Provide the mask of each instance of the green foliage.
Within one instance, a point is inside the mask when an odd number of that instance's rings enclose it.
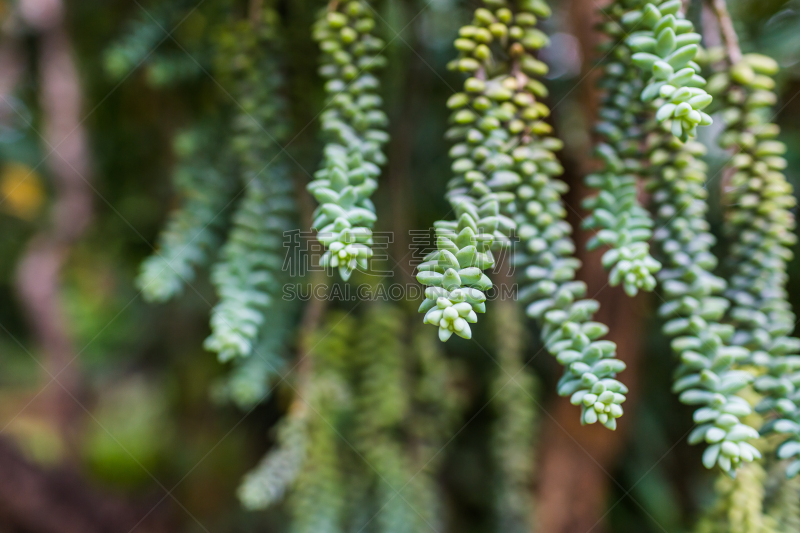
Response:
[[[572,32],[583,47],[595,38],[581,33],[591,17],[576,2],[557,2],[554,20],[542,0],[388,0],[384,2],[341,0],[70,2],[65,33],[80,69],[95,188],[116,208],[97,206],[93,228],[64,257],[62,291],[52,296],[81,352],[79,391],[103,429],[72,425],[65,433],[93,473],[118,485],[138,488],[202,461],[176,498],[213,529],[381,532],[531,530],[534,515],[575,511],[537,506],[530,487],[561,471],[533,472],[539,434],[536,405],[539,385],[528,364],[550,369],[535,353],[539,343],[565,367],[557,391],[581,406],[581,421],[615,427],[627,392],[617,375],[624,367],[595,317],[598,307],[581,281],[567,202],[588,156],[576,88],[591,65],[572,45]],[[793,334],[791,260],[796,152],[776,141],[774,62],[751,54],[710,80],[723,148],[736,152],[726,170],[708,180],[694,132],[711,118],[695,52],[699,38],[686,19],[701,20],[699,0],[685,19],[676,0],[614,0],[597,19],[610,40],[604,47],[596,152],[603,167],[589,177],[591,248],[603,248],[609,281],[632,295],[661,285],[661,293],[635,301],[642,317],[617,333],[640,329],[650,356],[662,351],[643,306],[663,294],[661,314],[678,360],[675,390],[697,408],[692,442],[706,442],[705,461],[727,471],[718,484],[719,502],[700,525],[700,532],[800,531],[800,476],[785,478],[800,469],[800,346]],[[318,229],[326,264],[347,278],[371,258],[376,205],[388,204],[395,219],[380,222],[395,233],[429,222],[432,190],[447,185],[446,206],[436,227],[437,251],[420,267],[425,325],[390,306],[336,300],[340,283],[328,294],[325,326],[306,338],[322,302],[310,302],[298,339],[297,311],[281,299],[280,288],[311,280],[283,278],[284,230],[295,227],[292,173],[284,150],[303,164],[324,156],[310,190],[320,207],[304,224]],[[580,484],[560,483],[578,503],[625,500],[609,507],[609,530],[651,532],[658,523],[682,531],[707,478],[675,439],[689,427],[680,410],[667,409],[665,362],[641,354],[636,426],[613,472],[637,483],[603,496]],[[27,327],[15,315],[11,271],[22,235],[46,228],[51,172],[33,173],[48,152],[21,131],[0,133],[0,196],[37,195],[43,209],[23,221],[6,205],[0,215],[27,229],[5,226],[5,255],[4,360],[3,411],[23,448],[56,451],[50,401],[26,407],[40,391],[39,367],[25,352],[43,312]],[[154,230],[159,176],[172,159],[176,208],[138,280],[146,300],[163,302],[179,295],[210,262],[219,299],[207,345],[227,361],[223,372],[213,357],[200,355],[196,306],[142,307],[124,278],[144,247],[129,229]],[[34,28],[20,29],[16,2],[3,11],[4,59],[20,60],[19,90],[7,102],[23,121],[51,124],[51,110],[36,100],[51,93],[47,76],[33,75],[52,40]],[[764,50],[764,37],[783,43],[786,87],[790,87],[798,32],[797,1],[736,2],[734,22],[746,50]],[[516,236],[519,296],[542,341],[530,343],[513,302],[487,303],[493,269]],[[449,86],[436,77],[451,55],[447,44],[464,21],[450,67],[469,78],[443,109]],[[284,503],[287,513],[236,513],[226,496],[247,461],[256,467],[243,480],[238,496],[248,511]],[[743,464],[756,455],[753,386],[765,397],[756,408],[766,418],[765,462]],[[491,305],[493,339],[445,344],[436,339],[479,334],[473,323]],[[553,121],[569,146],[563,168],[555,155],[561,147],[548,124],[547,89],[558,114]],[[777,105],[786,145],[797,141],[796,111]],[[274,421],[261,463],[250,457],[252,435]],[[205,389],[215,379],[214,397],[252,412],[241,425],[236,410],[210,408]],[[716,247],[714,202],[722,181],[725,242]],[[323,151],[302,128],[321,109]],[[396,117],[393,161],[385,161],[387,116]],[[148,373],[133,395],[126,385],[131,368]],[[392,187],[376,189],[385,164],[391,163]],[[391,43],[377,39],[376,23],[395,31]],[[314,74],[316,38],[321,50],[321,77]],[[540,50],[549,41],[542,29],[552,30],[558,49]],[[253,408],[278,386],[275,401]],[[449,112],[447,148],[439,138]],[[390,76],[377,81],[386,54]],[[642,205],[652,198],[655,218]]]
[[[723,475],[718,480],[715,487],[718,499],[716,503],[700,521],[695,531],[697,533],[776,533],[783,530],[778,529],[772,518],[764,514],[763,504],[764,498],[764,481],[766,474],[762,466],[757,463],[751,463],[738,470],[735,478]]]
[[[170,15],[176,11],[176,4],[165,1],[159,4],[160,9],[144,11],[139,16],[129,21],[122,37],[104,51],[104,64],[106,72],[115,79],[120,80],[147,61],[152,54],[154,49],[165,36],[163,28],[167,26]]]
[[[284,168],[273,168],[268,179],[260,176],[254,178],[247,184],[245,196],[233,218],[233,227],[228,240],[221,253],[221,260],[213,269],[212,278],[220,296],[220,301],[213,309],[211,319],[212,335],[204,342],[207,349],[217,352],[221,361],[227,361],[239,356],[250,356],[261,331],[268,333],[265,312],[268,307],[280,303],[281,271],[285,254],[283,247],[284,232],[292,227],[290,219],[293,208],[292,185],[287,179]]]
[[[227,108],[220,113],[208,113],[192,127],[175,136],[173,147],[177,162],[173,172],[173,181],[181,201],[180,207],[173,212],[158,239],[156,252],[141,264],[137,285],[146,300],[152,302],[165,302],[179,295],[186,284],[194,280],[196,268],[207,265],[213,259],[221,243],[220,232],[229,219],[229,206],[235,194],[235,185],[228,175],[236,170],[231,152],[227,146],[220,150],[230,128]],[[210,40],[199,39],[187,44],[188,50],[165,52],[160,45],[169,40],[169,32],[180,24],[193,25],[187,18],[204,20],[205,16],[221,10],[216,1],[201,7],[209,13],[203,14],[199,6],[190,10],[184,0],[169,0],[154,6],[138,7],[137,17],[131,20],[122,36],[104,52],[105,71],[116,80],[124,80],[139,67],[146,69],[148,82],[156,86],[168,85],[197,74],[201,68],[196,57],[202,57],[205,64],[211,48]]]
[[[282,376],[286,370],[286,347],[294,332],[293,324],[294,314],[290,306],[281,301],[279,305],[271,305],[264,313],[264,322],[269,328],[265,334],[261,335],[250,357],[239,357],[234,359],[230,371],[216,382],[212,388],[212,397],[219,403],[232,402],[242,410],[248,411],[268,397],[275,377]]]
[[[535,98],[546,95],[545,87],[533,77],[546,73],[548,67],[535,58],[534,52],[547,44],[548,38],[535,27],[537,16],[549,16],[549,7],[542,1],[520,2],[512,12],[507,1],[484,1],[485,8],[476,9],[472,25],[463,26],[455,43],[460,57],[451,63],[451,67],[470,74],[463,87],[465,92],[454,94],[448,102],[454,126],[447,132],[447,138],[456,142],[450,152],[454,177],[448,184],[447,198],[456,217],[455,221],[443,220],[435,223],[437,250],[426,257],[416,278],[429,289],[419,311],[426,313],[424,322],[438,327],[440,340],[446,341],[455,333],[464,338],[472,338],[469,323],[477,322],[477,313],[485,312],[485,291],[491,287],[491,281],[483,272],[496,264],[491,248],[509,245],[508,233],[513,230],[514,190],[528,176],[536,172],[536,165],[530,161],[528,145],[533,135],[551,132],[550,126],[542,120],[550,111]]]
[[[485,291],[491,288],[491,280],[481,271],[494,265],[494,259],[490,248],[493,242],[492,234],[482,232],[497,224],[498,212],[497,202],[492,200],[478,211],[472,204],[466,202],[459,204],[456,211],[459,216],[458,223],[443,221],[437,222],[437,251],[427,256],[419,267],[418,280],[428,287],[425,292],[426,298],[419,308],[419,312],[426,312],[424,322],[439,327],[439,339],[446,342],[454,332],[464,338],[472,338],[469,323],[477,322],[477,312],[485,312]]]
[[[175,141],[175,151],[179,161],[174,172],[174,182],[183,201],[181,207],[172,213],[166,227],[160,235],[156,253],[143,262],[137,284],[145,299],[152,302],[165,302],[180,294],[186,284],[194,279],[196,268],[207,264],[220,245],[219,231],[227,219],[227,207],[233,195],[232,185],[224,174],[231,166],[226,153],[220,154],[213,151],[221,139],[205,125],[178,135]]]
[[[613,377],[626,368],[625,364],[616,358],[616,345],[611,341],[600,339],[609,331],[606,326],[591,319],[600,306],[597,301],[585,298],[587,290],[585,282],[574,280],[581,261],[574,257],[575,246],[570,236],[572,229],[566,219],[566,210],[562,197],[568,190],[566,183],[554,178],[564,171],[552,150],[560,148],[560,141],[552,138],[538,139],[529,146],[529,156],[537,171],[518,189],[519,209],[518,216],[520,245],[514,256],[515,267],[520,269],[518,301],[527,305],[526,313],[540,325],[540,335],[546,349],[566,368],[558,384],[558,395],[571,397],[573,405],[581,405],[581,423],[588,424],[599,422],[610,429],[616,429],[616,419],[622,415],[627,388]]]
[[[648,140],[651,165],[649,172],[657,178],[651,184],[659,229],[654,234],[664,266],[660,274],[664,302],[659,309],[659,315],[666,321],[663,327],[664,334],[672,338],[671,347],[680,360],[673,389],[683,403],[702,406],[695,411],[694,420],[699,426],[689,436],[689,443],[707,442],[708,446],[702,461],[708,469],[717,464],[725,471],[761,456],[746,440],[757,437],[754,429],[740,422],[740,418],[751,413],[750,404],[735,394],[753,380],[749,372],[734,368],[748,359],[749,351],[732,343],[733,327],[722,322],[729,303],[721,295],[726,285],[724,280],[711,273],[718,263],[710,249],[715,241],[705,217],[707,210],[705,182],[705,164],[694,157],[705,152],[703,147],[695,143],[683,144],[669,133],[653,132]]]
[[[214,394],[219,399],[231,399],[241,407],[250,408],[267,397],[270,380],[282,366],[281,353],[291,330],[291,311],[281,299],[285,231],[294,228],[294,190],[279,142],[286,139],[288,132],[282,78],[276,58],[279,49],[276,32],[279,23],[275,11],[264,9],[257,12],[257,19],[239,20],[229,14],[216,31],[214,73],[231,88],[230,93],[239,108],[212,124],[219,131],[209,132],[209,127],[178,137],[175,144],[181,160],[175,176],[176,183],[186,199],[162,233],[158,252],[144,262],[138,284],[149,301],[166,301],[180,292],[184,284],[193,279],[194,268],[207,262],[219,245],[219,227],[227,221],[229,208],[243,192],[232,218],[232,224],[211,275],[220,300],[211,313],[211,334],[205,342],[205,348],[218,353],[220,361],[248,357],[235,363],[231,374],[215,386]],[[243,191],[237,193],[236,182],[229,174],[237,174]]]
[[[533,514],[531,510],[533,499],[531,484],[534,478],[535,446],[538,426],[536,397],[539,392],[539,385],[535,377],[525,366],[522,359],[525,336],[523,320],[517,306],[512,302],[505,302],[498,305],[495,314],[498,370],[492,382],[490,393],[497,419],[492,429],[491,448],[496,471],[495,518],[498,530],[507,533],[525,533],[531,531],[533,526]]]
[[[632,50],[625,42],[626,32],[619,21],[626,12],[621,2],[614,2],[607,11],[608,20],[600,28],[611,38],[601,50],[606,58],[599,86],[604,91],[595,129],[601,140],[595,147],[595,154],[604,162],[601,171],[587,176],[585,180],[587,186],[600,190],[596,196],[584,200],[583,205],[592,212],[583,222],[585,228],[599,230],[586,246],[590,250],[609,245],[602,259],[603,266],[610,270],[609,282],[613,287],[622,283],[625,292],[634,297],[640,289],[651,292],[657,283],[654,274],[662,267],[650,254],[648,241],[652,236],[653,221],[648,211],[643,208],[638,201],[637,174],[641,169],[640,159],[642,130],[641,117],[644,105],[640,100],[643,85],[639,71],[631,61]]]
[[[582,404],[582,422],[600,422],[615,429],[626,388],[612,377],[625,366],[614,358],[615,344],[596,340],[607,332],[605,326],[590,321],[598,303],[590,301],[575,302],[587,292],[584,283],[573,281],[577,263],[561,197],[566,185],[550,178],[564,171],[552,152],[560,147],[562,142],[547,136],[552,128],[543,120],[550,110],[536,99],[547,96],[544,87],[535,77],[547,73],[547,66],[535,57],[535,51],[549,43],[547,37],[534,26],[538,16],[549,16],[549,8],[542,2],[521,2],[516,13],[503,1],[492,1],[475,11],[473,24],[463,27],[455,44],[461,55],[450,66],[471,74],[464,84],[464,91],[449,98],[453,125],[447,136],[457,142],[450,151],[454,176],[448,184],[448,198],[457,220],[436,222],[437,249],[419,266],[418,280],[429,287],[419,311],[426,313],[424,322],[439,327],[439,338],[445,342],[454,333],[465,338],[471,338],[469,323],[477,322],[477,313],[485,312],[485,292],[492,284],[483,272],[496,264],[491,248],[509,245],[508,233],[518,226],[524,250],[516,254],[516,264],[526,268],[519,300],[528,304],[527,313],[542,324],[542,337],[551,352],[569,366],[559,385],[559,394],[572,396],[574,404]]]
[[[624,39],[632,55],[623,50],[617,54],[626,63],[611,68],[611,75],[623,76],[632,64],[643,71],[645,84],[639,98],[650,106],[634,109],[634,114],[627,118],[631,142],[639,144],[637,128],[643,128],[646,157],[627,168],[651,177],[647,187],[652,191],[657,229],[654,233],[659,261],[664,267],[658,272],[664,301],[658,312],[666,321],[663,332],[672,339],[672,348],[680,360],[673,389],[684,403],[700,406],[693,417],[698,426],[689,437],[690,443],[708,442],[702,461],[708,469],[717,464],[725,471],[761,456],[758,450],[745,441],[758,436],[757,431],[739,420],[751,413],[749,403],[735,394],[753,380],[750,373],[734,368],[749,357],[749,350],[730,344],[734,328],[722,323],[729,302],[721,296],[726,281],[712,274],[718,262],[710,250],[715,241],[706,218],[705,164],[695,158],[705,152],[701,145],[687,141],[696,134],[696,126],[710,124],[712,119],[701,110],[712,102],[704,88],[705,80],[697,74],[700,68],[694,61],[700,39],[682,13],[680,0],[656,3],[622,2],[614,7],[621,26],[607,24],[614,38],[630,33]],[[624,88],[620,103],[639,90],[635,82]],[[628,193],[628,209],[635,209],[635,189]],[[617,199],[612,194],[606,194],[608,206]],[[619,141],[626,140],[625,133],[617,128]],[[613,185],[599,178],[596,185]],[[634,187],[635,180],[628,179],[626,187]]]
[[[264,457],[260,464],[244,477],[238,491],[238,496],[243,506],[248,509],[262,509],[281,501],[287,491],[297,478],[299,472],[305,461],[308,442],[308,423],[310,408],[299,401],[281,422],[277,430],[277,448]]]
[[[409,500],[415,505],[420,517],[426,522],[425,528],[442,531],[444,517],[443,500],[439,484],[440,467],[445,459],[444,448],[462,422],[461,417],[464,407],[464,392],[457,388],[453,363],[445,358],[438,340],[428,335],[427,328],[420,326],[415,328],[409,351],[417,356],[406,384],[412,383],[410,397],[411,405],[405,422],[407,441],[414,443],[411,463],[413,476],[410,481],[411,496]]]
[[[258,469],[249,475],[239,494],[246,497],[246,486],[261,486],[262,494],[273,494],[277,497],[285,492],[288,484],[292,485],[289,506],[292,511],[292,530],[300,533],[321,531],[330,532],[340,531],[346,504],[346,496],[341,489],[344,482],[341,453],[347,442],[341,433],[341,423],[352,408],[352,394],[348,380],[348,368],[352,363],[352,347],[359,331],[357,322],[351,316],[330,316],[328,324],[314,335],[315,341],[307,360],[298,363],[309,367],[309,372],[294,389],[296,397],[290,410],[286,427],[293,423],[291,417],[300,417],[294,430],[305,435],[286,432],[279,436],[291,437],[293,441],[279,440],[277,449],[265,458],[262,465],[272,462],[277,465],[282,461],[282,454],[288,453],[295,443],[304,442],[303,457],[296,456],[291,459],[302,461],[301,467],[292,469],[292,475],[281,478],[269,475],[271,471]],[[253,508],[261,508],[275,502],[275,497],[249,501]]]
[[[214,31],[203,31],[229,14],[230,4],[224,0],[211,0],[198,4],[185,0],[162,0],[157,2],[136,3],[133,7],[135,15],[127,24],[119,38],[103,52],[103,64],[106,72],[115,81],[121,83],[136,71],[143,71],[147,83],[153,88],[162,88],[197,79],[211,67],[214,43],[205,37],[212,35]]]
[[[379,308],[365,319],[362,331],[375,332],[362,337],[353,356],[359,358],[359,382],[355,399],[354,442],[357,452],[367,466],[366,471],[373,487],[376,507],[380,510],[376,520],[380,531],[395,533],[425,531],[430,523],[438,521],[436,510],[427,499],[433,491],[428,485],[430,481],[427,475],[416,476],[418,470],[412,467],[411,457],[403,448],[403,440],[396,437],[405,433],[404,423],[409,414],[410,402],[402,343],[403,323],[398,312],[390,308]]]
[[[800,530],[800,477],[795,476],[794,478],[787,479],[784,474],[784,468],[780,465],[773,465],[777,467],[778,475],[773,477],[777,478],[778,482],[766,504],[767,514],[775,523],[777,531],[796,531]]]
[[[788,301],[786,267],[792,256],[791,246],[796,243],[794,214],[790,211],[795,205],[792,188],[782,173],[787,164],[783,156],[786,146],[775,139],[779,131],[777,125],[771,123],[772,106],[775,102],[773,75],[778,71],[778,64],[766,56],[749,54],[728,69],[715,75],[710,84],[722,100],[721,116],[726,127],[719,140],[721,147],[736,150],[728,165],[729,174],[726,184],[726,213],[725,230],[732,239],[728,260],[731,271],[730,286],[726,295],[731,302],[730,319],[737,329],[732,342],[752,351],[752,363],[767,371],[756,379],[755,388],[767,396],[757,407],[758,411],[774,413],[775,417],[763,426],[761,431],[782,433],[784,442],[777,450],[778,458],[793,459],[786,472],[791,478],[800,470],[800,410],[797,403],[800,397],[796,389],[800,381],[800,340],[792,336],[797,321]]]
[[[381,110],[382,100],[378,93],[381,84],[373,72],[385,65],[385,59],[380,54],[384,47],[383,41],[374,35],[375,23],[373,9],[366,0],[331,0],[327,10],[321,10],[312,33],[322,52],[320,74],[325,79],[326,105],[321,115],[321,129],[326,139],[322,167],[307,188],[321,205],[315,211],[312,227],[318,230],[318,239],[327,249],[321,261],[322,266],[338,268],[343,279],[347,280],[356,268],[367,269],[372,252],[372,228],[376,220],[375,207],[369,198],[376,189],[380,168],[387,161],[381,147],[388,141],[388,135],[384,130],[388,124],[387,115]]]
[[[299,533],[337,532],[341,530],[342,515],[346,504],[346,495],[341,489],[343,482],[340,464],[340,438],[335,429],[335,425],[347,398],[342,384],[334,375],[328,376],[323,374],[311,380],[306,397],[302,399],[312,411],[307,428],[307,440],[306,457],[295,481],[290,506],[292,510],[292,531]]]
[[[264,313],[269,306],[279,304],[282,266],[285,255],[283,234],[293,227],[292,214],[294,210],[293,187],[284,162],[279,160],[282,150],[279,143],[287,137],[285,106],[281,96],[282,77],[275,59],[277,18],[275,12],[265,11],[262,20],[255,24],[245,21],[236,23],[235,30],[224,34],[220,47],[223,62],[233,66],[232,76],[236,81],[234,95],[241,107],[233,120],[231,145],[238,160],[245,194],[233,217],[233,226],[211,275],[221,300],[212,311],[211,321],[212,333],[205,343],[207,349],[217,352],[221,361],[250,355],[261,332],[268,334]]]
[[[634,53],[630,60],[645,73],[646,85],[642,91],[641,98],[644,102],[657,102],[658,109],[655,115],[656,121],[670,126],[671,133],[684,142],[695,136],[697,125],[711,125],[712,118],[702,110],[711,103],[712,97],[704,90],[705,80],[699,74],[701,69],[694,61],[702,37],[694,31],[692,22],[682,17],[682,0],[669,0],[665,2],[648,3],[641,9],[628,11],[621,20],[626,27],[639,29],[626,40]]]
[[[356,531],[374,522],[380,532],[421,532],[441,520],[432,474],[439,463],[436,459],[445,438],[454,406],[444,399],[451,397],[446,367],[440,353],[418,342],[414,351],[404,342],[405,322],[399,310],[386,306],[376,306],[360,321],[348,316],[333,314],[315,336],[317,341],[308,361],[300,361],[308,370],[295,389],[296,397],[278,432],[276,446],[244,480],[238,494],[247,508],[260,509],[276,503],[288,492],[290,507],[294,509],[293,527],[299,531],[343,531],[349,523]]]

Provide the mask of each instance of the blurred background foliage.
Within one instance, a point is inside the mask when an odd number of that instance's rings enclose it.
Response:
[[[137,501],[169,516],[175,531],[253,532],[286,530],[287,510],[243,511],[235,495],[241,479],[274,443],[276,422],[289,408],[293,390],[280,384],[269,399],[248,412],[215,400],[210,392],[227,369],[203,348],[213,291],[205,275],[198,276],[183,297],[165,305],[146,305],[133,282],[175,200],[170,178],[176,163],[175,136],[202,121],[219,122],[237,107],[230,94],[232,81],[215,75],[215,51],[224,34],[232,0],[77,0],[67,3],[64,20],[73,47],[83,96],[83,126],[88,134],[94,219],[65,259],[59,301],[63,307],[82,383],[82,410],[74,423],[75,443],[67,443],[48,415],[47,391],[57,388],[38,362],[42,357],[18,297],[15,271],[30,239],[47,224],[55,192],[50,169],[42,163],[50,151],[40,136],[43,121],[36,72],[41,38],[13,16],[13,1],[0,2],[5,42],[13,41],[23,69],[12,91],[3,97],[0,127],[0,369],[0,425],[4,439],[12,439],[30,462],[48,468],[67,463],[106,492]],[[459,341],[446,344],[455,422],[441,441],[443,448],[432,481],[440,491],[447,532],[524,531],[512,522],[525,503],[503,496],[503,490],[533,490],[511,473],[503,483],[490,483],[498,461],[533,469],[535,444],[559,428],[549,421],[558,369],[533,340],[516,347],[495,342],[490,320],[477,328],[478,344]],[[375,197],[379,216],[377,231],[395,231],[392,256],[404,257],[410,229],[426,228],[446,209],[443,193],[449,173],[445,102],[461,81],[447,67],[457,29],[471,17],[472,2],[457,0],[384,0],[375,3],[380,15],[378,31],[387,42],[383,92],[390,121],[389,163]],[[672,358],[652,316],[640,317],[643,340],[637,399],[623,425],[622,443],[610,462],[597,531],[634,532],[690,531],[701,510],[711,504],[714,476],[700,468],[699,451],[684,444],[690,412],[672,396],[663,378],[671,372]],[[553,41],[542,58],[551,65],[549,85],[554,127],[567,144],[564,156],[568,182],[577,184],[589,150],[587,96],[593,81],[581,19],[594,17],[594,1],[552,0],[554,16],[543,24]],[[772,55],[782,64],[777,121],[789,150],[787,175],[797,191],[800,172],[800,0],[734,0],[730,5],[744,49]],[[324,103],[310,29],[319,1],[293,0],[280,3],[290,110],[295,125],[288,148],[293,178],[304,186],[320,160],[316,118]],[[496,358],[517,366],[519,350],[539,378],[524,381],[536,398],[519,417],[531,421],[531,436],[491,404],[498,388]],[[511,449],[500,460],[495,426],[528,440],[530,454]],[[790,292],[800,306],[800,263],[793,261]],[[400,265],[389,280],[408,282],[411,267]],[[334,306],[361,316],[366,310],[345,302]],[[536,475],[527,482],[534,487],[550,486]],[[711,162],[720,165],[725,154],[711,151]],[[570,513],[571,509],[543,509],[541,513]],[[419,355],[410,338],[405,340],[408,352]],[[712,220],[718,228],[721,213],[712,210]],[[245,4],[233,9],[244,17]],[[507,521],[495,520],[499,508]],[[416,304],[400,304],[406,312]]]

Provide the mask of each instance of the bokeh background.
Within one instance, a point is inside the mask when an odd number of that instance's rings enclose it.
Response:
[[[267,532],[288,530],[286,510],[243,511],[235,495],[240,481],[274,443],[274,427],[290,403],[291,389],[279,386],[271,397],[247,413],[212,393],[228,369],[202,348],[214,295],[206,275],[200,274],[181,298],[164,306],[144,303],[134,283],[141,261],[152,252],[157,233],[177,201],[172,183],[181,133],[202,119],[211,123],[235,105],[226,79],[216,76],[215,51],[224,35],[227,13],[247,10],[246,2],[214,0],[2,0],[0,8],[0,531],[31,533],[149,531]],[[699,513],[711,500],[714,477],[700,467],[699,451],[684,444],[692,415],[669,392],[670,354],[651,313],[652,297],[627,298],[609,288],[598,295],[628,368],[624,377],[633,391],[618,433],[578,427],[575,412],[552,394],[558,370],[530,337],[524,347],[538,381],[530,505],[543,533],[690,531]],[[407,255],[409,230],[428,227],[447,209],[442,198],[449,171],[445,101],[460,84],[460,76],[446,69],[458,27],[470,20],[473,3],[459,0],[383,0],[375,2],[388,61],[383,91],[390,120],[389,164],[378,192],[379,230],[394,232],[396,257]],[[447,343],[445,357],[456,370],[454,420],[435,477],[443,501],[446,531],[496,532],[489,429],[497,415],[490,402],[495,366],[476,345],[458,341]],[[551,66],[548,82],[553,125],[567,145],[561,154],[572,189],[572,223],[580,223],[580,177],[592,168],[590,125],[597,95],[594,85],[599,0],[551,0],[554,16],[542,24],[554,43],[542,56]],[[800,160],[800,0],[735,0],[729,3],[744,50],[770,54],[781,63],[777,120],[789,149],[788,177],[797,190]],[[291,169],[300,192],[320,160],[317,115],[324,103],[310,28],[320,1],[292,0],[278,3],[283,20],[284,64],[294,128],[287,151],[296,163]],[[587,255],[582,276],[598,289],[605,278],[596,255]],[[715,168],[725,155],[711,151],[711,204],[719,198]],[[800,305],[800,264],[791,264],[791,296]],[[497,350],[489,324],[475,334],[491,351]],[[408,282],[412,268],[401,261],[390,280]],[[693,2],[690,14],[701,20],[700,2]],[[712,222],[718,227],[720,212],[712,208]]]

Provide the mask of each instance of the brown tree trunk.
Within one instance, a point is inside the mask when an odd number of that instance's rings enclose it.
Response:
[[[80,374],[74,360],[76,356],[60,297],[62,268],[72,246],[81,236],[91,220],[91,187],[88,180],[89,170],[86,135],[81,123],[82,106],[80,85],[69,39],[64,26],[64,7],[60,0],[22,0],[19,4],[20,15],[26,24],[39,35],[39,96],[44,125],[42,137],[47,166],[54,183],[55,194],[50,223],[34,237],[19,265],[17,273],[17,288],[21,304],[43,355],[42,365],[47,382],[52,379],[55,383],[49,386],[45,394],[49,412],[68,445],[73,440],[75,422],[82,409],[77,402],[81,396]]]
[[[624,415],[614,433],[599,425],[581,426],[578,408],[570,404],[567,398],[558,398],[551,409],[551,415],[544,420],[537,497],[539,528],[543,533],[597,533],[603,530],[610,488],[618,483],[611,475],[623,449],[626,430],[633,421],[633,405],[637,396],[638,361],[641,348],[642,318],[647,297],[629,298],[619,287],[608,287],[608,274],[601,265],[602,250],[588,253],[585,247],[589,234],[578,229],[585,214],[579,210],[580,201],[588,192],[582,183],[584,175],[596,169],[595,162],[586,157],[592,149],[588,142],[569,138],[562,156],[566,171],[565,180],[570,184],[571,194],[566,200],[572,207],[570,221],[576,230],[577,254],[584,264],[578,275],[588,286],[588,296],[599,301],[601,306],[595,318],[610,328],[608,339],[617,343],[618,356],[628,367],[619,377],[630,389]],[[572,0],[568,8],[574,34],[579,40],[584,59],[580,83],[574,94],[582,105],[584,123],[588,130],[595,119],[599,98],[595,85],[600,71],[594,68],[596,56],[595,47],[599,40],[593,26],[599,21],[596,3],[592,0]]]

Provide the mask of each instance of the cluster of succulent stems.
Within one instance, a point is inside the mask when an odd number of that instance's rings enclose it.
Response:
[[[594,133],[598,169],[584,179],[594,193],[582,203],[589,213],[583,225],[593,232],[588,249],[605,248],[602,259],[611,286],[620,286],[630,296],[655,290],[662,301],[657,312],[677,363],[672,389],[683,403],[695,406],[690,443],[704,443],[703,464],[729,472],[762,456],[753,443],[760,433],[781,435],[777,457],[789,460],[788,475],[800,473],[800,339],[793,336],[795,316],[787,299],[787,268],[795,241],[792,190],[783,173],[785,148],[771,119],[777,63],[765,56],[741,53],[731,45],[725,58],[712,64],[709,82],[702,76],[700,35],[684,14],[681,0],[613,0],[599,28],[608,36],[599,87],[602,94]],[[423,322],[436,328],[441,341],[472,338],[474,325],[487,310],[487,293],[502,250],[511,250],[519,284],[518,301],[537,326],[543,346],[564,368],[557,391],[581,409],[581,423],[616,428],[628,390],[616,377],[625,367],[605,325],[592,319],[600,307],[576,276],[580,266],[564,199],[568,189],[556,153],[563,145],[552,133],[543,78],[549,69],[537,55],[550,41],[536,24],[551,13],[544,0],[483,0],[470,23],[460,29],[451,68],[464,74],[463,89],[448,100],[451,171],[445,194],[451,211],[434,225],[436,247],[418,267],[417,279],[424,287]],[[320,48],[326,100],[321,116],[322,163],[307,188],[318,204],[311,223],[325,249],[321,265],[337,269],[345,282],[357,270],[368,270],[377,215],[371,196],[377,190],[388,134],[378,75],[385,43],[376,36],[375,11],[367,0],[332,1],[320,12],[312,33]],[[291,224],[291,184],[280,164],[265,177],[256,171],[265,154],[279,151],[238,119],[232,155],[243,175],[245,195],[232,218],[232,231],[212,275],[221,299],[212,316],[212,335],[206,345],[224,360],[250,355],[264,332],[265,313],[279,284],[279,234]],[[184,281],[155,271],[174,262],[179,277],[189,277],[217,244],[206,227],[220,197],[199,193],[174,220],[162,241],[167,258],[148,260],[140,282],[150,299],[162,301],[178,293]],[[711,112],[723,122],[719,144],[731,154],[723,173],[727,259],[721,266],[712,251],[716,243],[708,218],[708,179],[704,146],[696,141],[698,128],[712,124]],[[238,77],[241,93],[255,92],[262,81],[272,88],[245,111],[281,138],[281,80],[276,65],[269,62]],[[233,193],[218,173],[210,174],[200,187],[227,200]],[[173,251],[191,236],[200,242],[180,258]],[[284,432],[293,436],[307,422],[298,417]],[[767,420],[760,429],[750,416],[755,408]],[[752,406],[745,393],[755,389],[762,397]],[[300,461],[299,456],[285,456],[280,465]],[[264,463],[274,477],[276,465]]]

